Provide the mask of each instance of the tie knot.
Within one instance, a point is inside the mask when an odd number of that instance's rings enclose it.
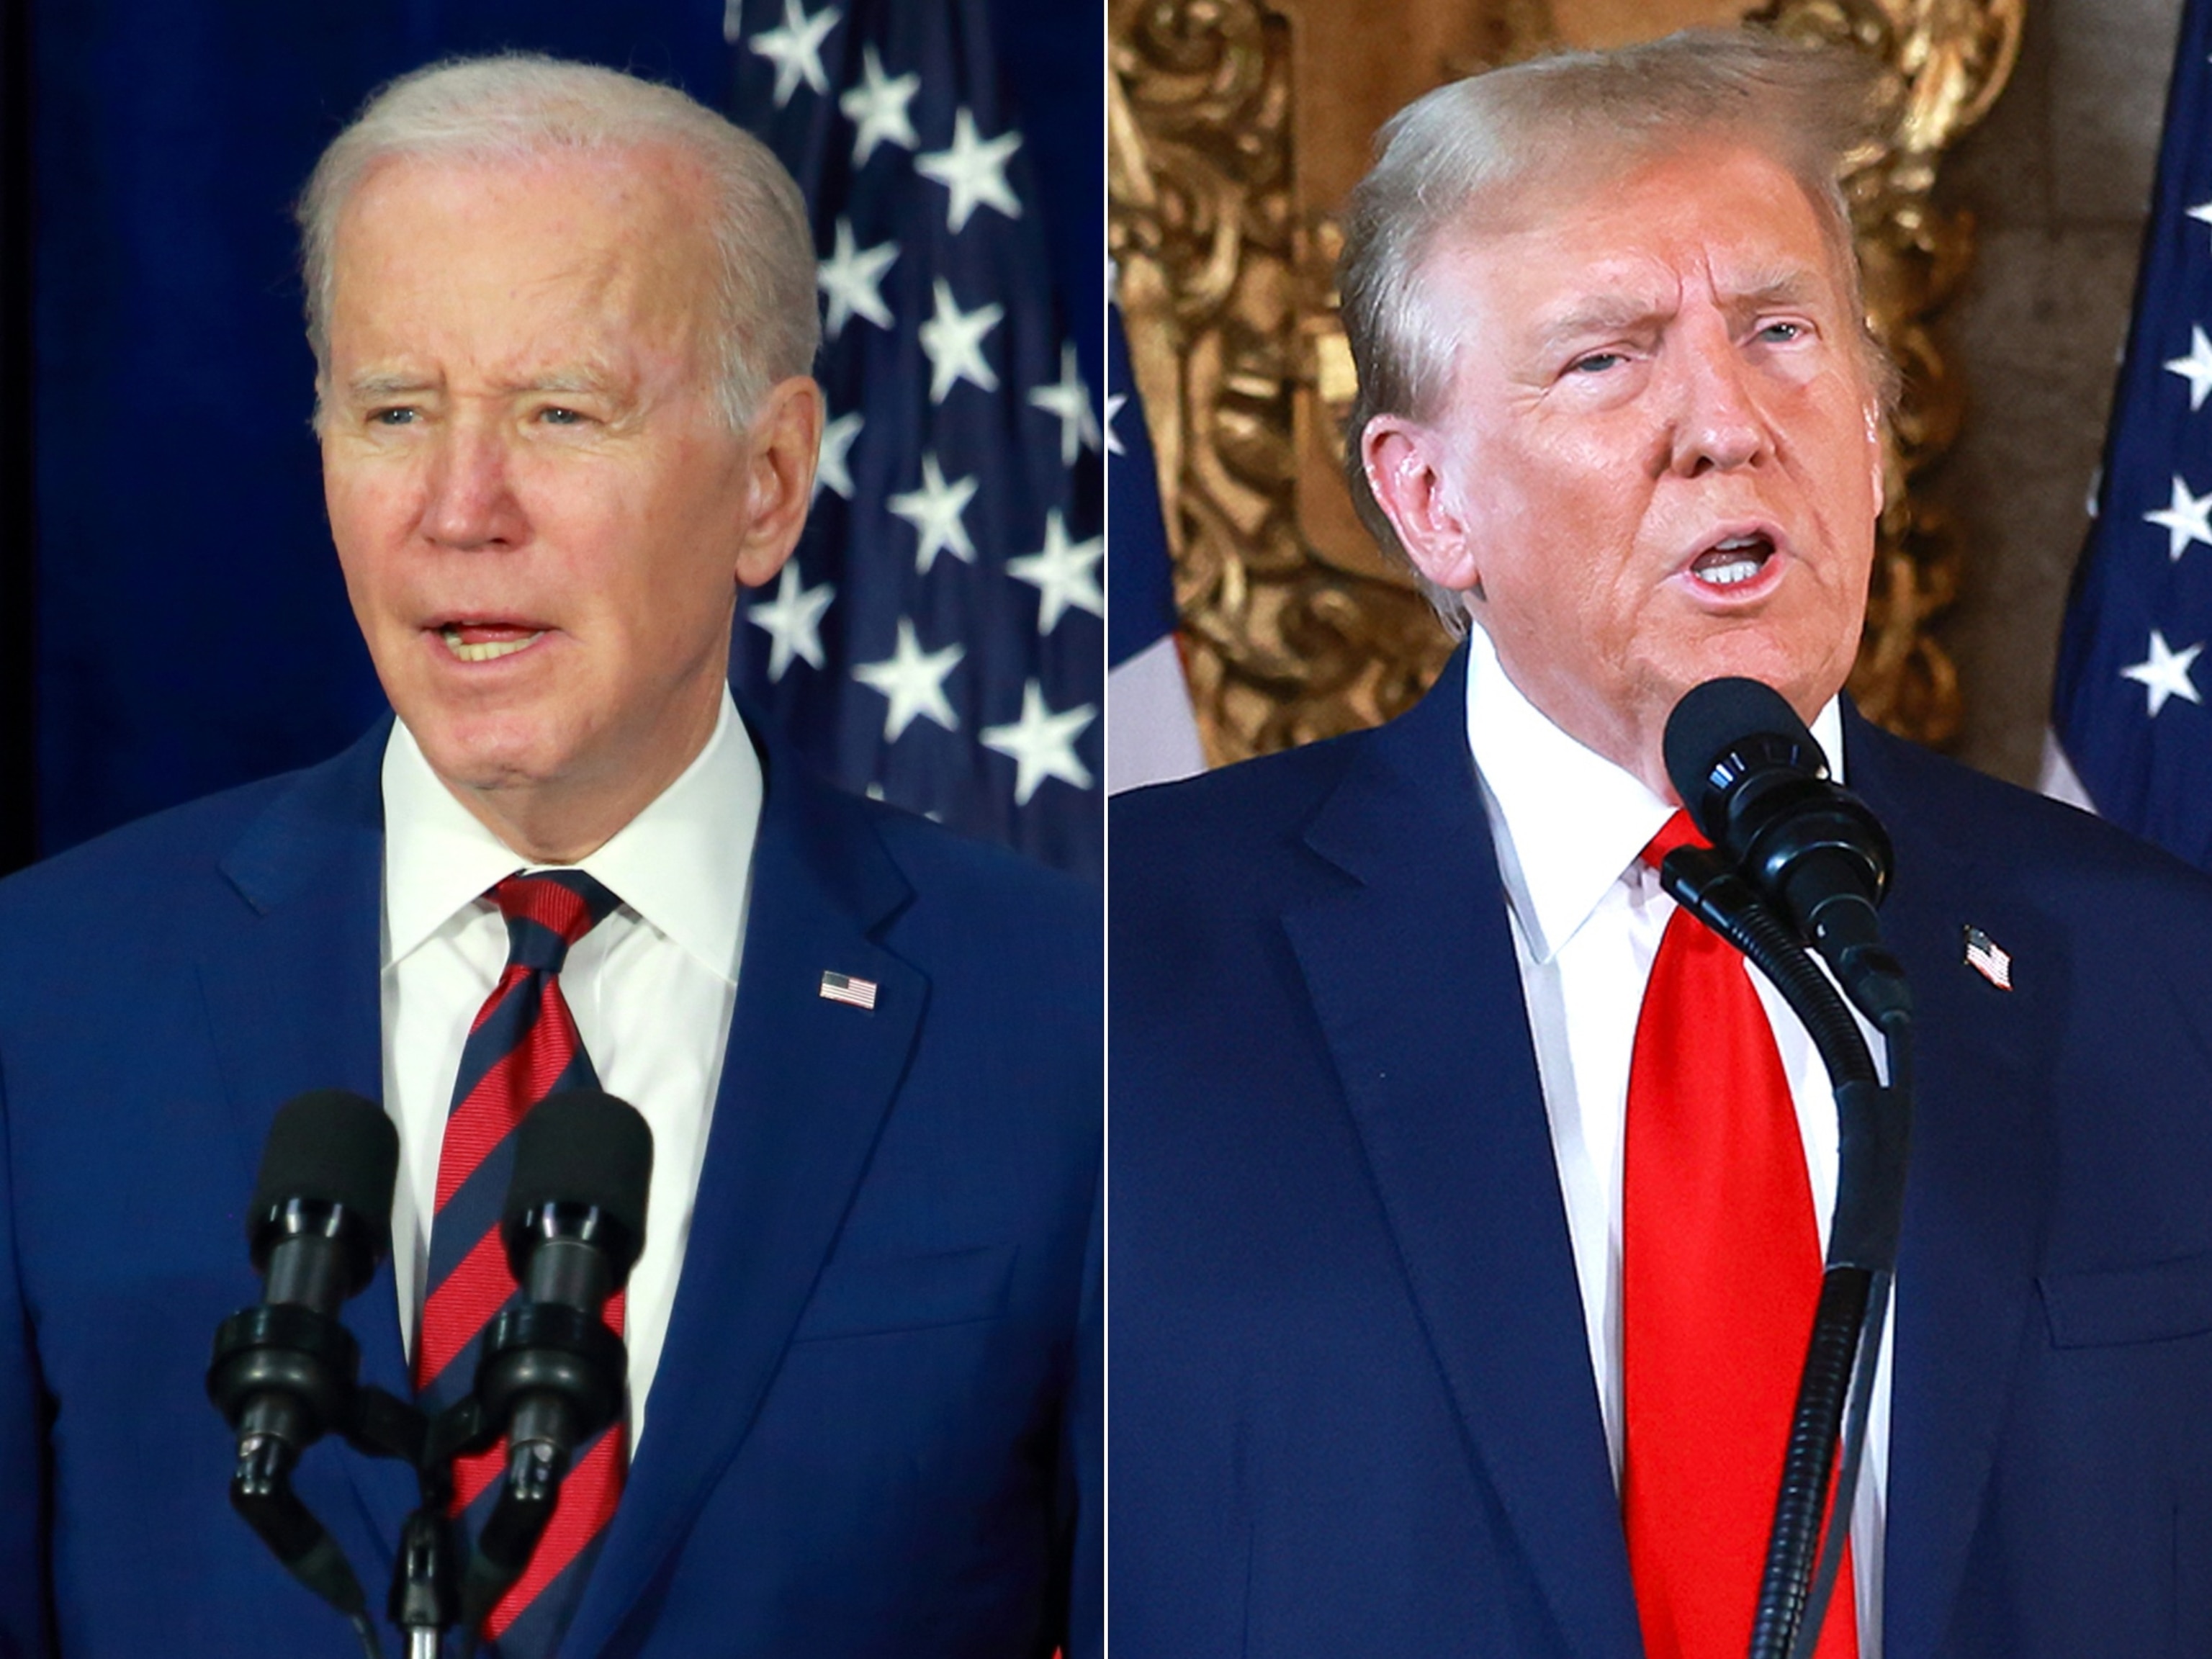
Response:
[[[620,900],[599,882],[578,869],[514,874],[494,885],[489,895],[500,908],[509,933],[509,963],[550,973],[559,973],[569,948],[618,906]]]
[[[1685,809],[1678,808],[1641,851],[1640,859],[1655,870],[1659,867],[1666,854],[1684,845],[1709,846],[1710,842],[1698,829]]]

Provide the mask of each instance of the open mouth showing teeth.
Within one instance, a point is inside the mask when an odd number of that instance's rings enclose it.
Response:
[[[1701,581],[1722,587],[1747,581],[1759,574],[1775,550],[1770,538],[1761,533],[1727,538],[1699,555],[1690,567],[1691,574]]]
[[[466,635],[485,630],[448,625],[440,629],[441,637],[450,652],[459,659],[469,663],[487,662],[525,650],[542,636],[542,630],[524,632],[504,631],[501,637],[469,639]]]

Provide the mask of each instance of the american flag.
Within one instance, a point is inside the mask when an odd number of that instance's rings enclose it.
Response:
[[[1117,306],[1109,319],[1107,416],[1108,486],[1116,549],[1108,568],[1111,607],[1107,690],[1109,714],[1108,782],[1112,792],[1191,775],[1206,769],[1204,757],[1179,653],[1172,562],[1158,486],[1155,459],[1132,368],[1123,322]]]
[[[2091,801],[2101,814],[2203,868],[2212,868],[2212,660],[2200,660],[2212,641],[2212,3],[2189,0],[2185,11],[2131,329],[2118,386],[2091,533],[2077,572],[2063,635],[2053,713],[2057,738]]]
[[[1964,962],[1974,968],[1999,989],[2009,991],[2013,988],[2010,974],[2011,956],[1978,927],[1969,926],[1963,930]]]
[[[727,0],[723,28],[736,58],[733,118],[770,144],[807,194],[815,228],[825,336],[817,369],[830,411],[812,517],[798,552],[776,584],[747,596],[732,676],[829,776],[1079,872],[1099,871],[1103,627],[1100,425],[1065,321],[1056,317],[1024,141],[995,77],[985,0]]]
[[[826,970],[820,978],[819,994],[822,999],[845,1004],[873,1012],[879,988],[875,981]]]

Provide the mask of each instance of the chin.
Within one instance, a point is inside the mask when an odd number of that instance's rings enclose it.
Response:
[[[542,723],[507,718],[433,718],[423,725],[407,721],[433,770],[451,787],[486,793],[526,787],[550,781],[562,772],[562,746]]]
[[[1840,687],[1851,663],[1849,657],[1821,653],[1815,660],[1806,651],[1766,637],[1735,635],[1718,638],[1692,654],[1674,694],[1674,701],[1695,685],[1716,678],[1735,677],[1753,679],[1777,690],[1808,720]]]

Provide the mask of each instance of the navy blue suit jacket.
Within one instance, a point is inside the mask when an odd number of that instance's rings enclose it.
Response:
[[[1465,737],[1462,658],[1435,692],[1392,725],[1116,801],[1109,893],[1113,1393],[1111,1612],[1116,1659],[1441,1655],[1631,1659],[1640,1642],[1568,1237],[1498,875]],[[2088,817],[1968,773],[1850,719],[1846,771],[1893,833],[1898,872],[1884,915],[1919,1003],[1918,1109],[1898,1287],[1884,1620],[1887,1659],[2212,1654],[2212,883]],[[1962,962],[1968,924],[2012,953],[2014,990],[2002,992]]]
[[[900,813],[822,788],[771,738],[738,994],[689,1242],[645,1436],[564,1652],[665,1656],[1046,1656],[1060,1642],[1094,1656],[1098,1612],[1098,927],[1096,891]],[[201,1387],[216,1323],[260,1294],[246,1255],[241,1216],[272,1113],[312,1086],[380,1095],[380,729],[331,763],[152,818],[0,884],[0,1653],[108,1656],[358,1653],[344,1620],[294,1583],[225,1502],[232,1444]],[[327,1439],[304,1460],[299,1490],[344,1547],[379,1612],[412,1476]],[[362,1344],[364,1379],[405,1392],[390,1264],[344,1315]],[[819,997],[824,969],[878,981],[872,1013]]]

